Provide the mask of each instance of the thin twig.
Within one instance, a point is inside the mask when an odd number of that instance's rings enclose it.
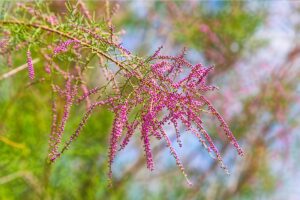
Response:
[[[4,74],[0,76],[0,81],[14,75],[19,72],[27,68],[28,67],[27,63],[25,64],[24,64]],[[40,61],[38,60],[40,59],[35,59],[31,62],[34,64]]]
[[[72,36],[67,33],[62,32],[58,30],[53,29],[47,26],[45,26],[38,24],[29,23],[18,21],[8,20],[6,21],[0,21],[0,24],[6,25],[7,24],[13,24],[26,26],[30,27],[39,28],[45,31],[55,33],[66,38],[71,39],[77,41],[83,46],[85,46],[96,52],[98,54],[102,56],[116,64],[118,66],[129,72],[131,72],[125,66],[116,60],[111,57],[107,54],[101,51],[88,43],[78,39],[77,38]]]

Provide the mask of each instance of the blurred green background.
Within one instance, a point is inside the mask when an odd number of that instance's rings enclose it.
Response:
[[[51,121],[51,95],[46,92],[50,86],[40,83],[29,86],[26,70],[0,81],[0,199],[154,199],[299,199],[300,170],[297,164],[300,155],[299,142],[299,113],[300,109],[299,62],[300,46],[299,42],[300,2],[296,1],[169,1],[109,1],[116,29],[123,32],[122,39],[123,45],[137,55],[144,56],[151,55],[159,46],[163,45],[163,54],[174,55],[184,47],[188,48],[187,58],[194,63],[202,63],[207,66],[214,65],[215,69],[208,81],[220,88],[218,92],[210,94],[210,98],[228,123],[246,153],[245,157],[239,158],[224,136],[219,136],[213,122],[207,118],[208,128],[232,173],[228,177],[207,154],[195,138],[183,135],[183,148],[177,147],[188,174],[194,185],[189,188],[168,151],[159,144],[154,147],[156,169],[151,173],[146,168],[139,138],[132,141],[125,151],[119,153],[113,167],[114,173],[114,183],[112,188],[107,187],[107,162],[108,142],[113,116],[108,110],[100,109],[92,115],[79,138],[63,156],[51,165],[46,162]],[[26,62],[25,51],[16,55],[0,57],[0,75]],[[104,1],[86,1],[87,7],[99,17],[105,10]],[[72,114],[65,131],[72,132],[82,117],[79,110],[72,110]],[[59,13],[65,10],[64,1],[53,1],[50,6],[53,11]]]

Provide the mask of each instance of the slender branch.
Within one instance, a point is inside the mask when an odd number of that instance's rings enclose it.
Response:
[[[15,142],[5,137],[1,136],[0,137],[0,141],[6,144],[15,148],[21,149],[25,149],[27,148],[24,144]]]
[[[22,171],[18,172],[17,172],[1,177],[0,178],[0,185],[3,184],[7,183],[17,178],[22,177],[23,177],[26,172]]]
[[[19,72],[27,68],[28,65],[26,64],[24,64],[20,66],[0,76],[0,81],[14,75]],[[40,61],[38,60],[40,59],[35,59],[31,62],[34,64]]]
[[[78,39],[77,38],[72,36],[67,33],[62,32],[58,30],[53,29],[47,26],[42,25],[38,24],[28,23],[19,21],[7,20],[5,21],[0,21],[0,24],[5,25],[14,24],[19,25],[36,28],[39,28],[45,31],[51,32],[72,40],[79,41],[80,44],[89,48],[107,59],[111,61],[121,68],[122,68],[128,72],[131,72],[125,66],[116,60],[111,57],[107,54],[101,51],[88,43]]]

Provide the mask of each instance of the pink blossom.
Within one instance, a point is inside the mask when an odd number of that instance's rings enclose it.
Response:
[[[32,61],[31,53],[29,49],[28,48],[27,55],[27,59],[28,71],[29,77],[32,81],[34,79],[35,75],[34,69]]]
[[[111,179],[112,175],[112,164],[117,152],[118,141],[120,138],[127,121],[127,114],[128,110],[127,103],[120,105],[118,109],[117,107],[117,112],[113,125],[113,129],[111,135],[110,141],[109,158],[109,176]]]
[[[78,41],[70,39],[66,41],[61,43],[57,46],[55,47],[53,51],[54,55],[56,55],[62,52],[66,52],[67,51],[69,46],[74,43],[78,43]]]

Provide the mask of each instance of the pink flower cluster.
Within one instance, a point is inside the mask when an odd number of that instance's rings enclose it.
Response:
[[[55,102],[53,102],[52,109],[53,113],[52,120],[52,128],[50,136],[49,144],[50,148],[49,155],[50,160],[53,161],[58,157],[60,156],[60,154],[58,150],[59,145],[60,145],[67,121],[69,117],[71,108],[73,104],[74,99],[77,94],[77,86],[75,83],[72,87],[72,80],[73,80],[72,76],[68,76],[66,82],[65,89],[63,90],[58,87],[59,86],[53,85],[52,87],[53,91],[58,92],[65,100],[65,102],[63,114],[60,123],[58,123],[57,116],[56,106]]]
[[[60,44],[55,47],[53,51],[54,55],[56,55],[60,53],[65,52],[69,49],[68,48],[70,45],[76,43],[74,44],[78,43],[78,41],[70,39],[68,40],[64,41],[66,42],[61,42]],[[75,48],[79,47],[77,46],[73,47]]]
[[[109,158],[109,176],[111,179],[112,175],[112,171],[111,167],[117,151],[118,145],[118,141],[122,135],[122,133],[128,119],[127,113],[128,106],[127,108],[127,103],[123,103],[125,104],[119,106],[119,108],[116,108],[116,114],[115,119],[113,123],[113,129],[111,135],[110,141]]]
[[[108,85],[111,81],[115,87],[113,97],[109,95],[105,97],[106,99],[92,103],[90,96],[102,91],[103,87],[97,87],[90,90],[84,86],[82,95],[77,98],[77,85],[72,86],[72,76],[56,67],[53,68],[60,72],[67,79],[65,90],[61,90],[57,85],[52,89],[65,97],[65,101],[64,112],[60,124],[58,124],[56,115],[52,116],[56,124],[52,126],[53,132],[50,141],[50,147],[52,150],[49,154],[50,160],[53,161],[61,155],[78,136],[95,108],[99,106],[106,106],[114,112],[115,116],[110,141],[108,157],[109,178],[112,179],[112,165],[118,151],[124,149],[135,134],[140,133],[140,138],[142,142],[146,159],[147,168],[152,171],[154,168],[154,158],[151,148],[151,141],[155,139],[164,141],[179,168],[189,184],[192,184],[188,179],[181,161],[173,145],[173,140],[165,130],[167,126],[173,125],[177,143],[182,147],[180,126],[185,127],[186,132],[194,135],[200,143],[227,173],[227,169],[222,160],[222,157],[209,134],[205,129],[205,125],[202,119],[204,115],[210,115],[215,117],[219,122],[226,136],[236,149],[239,155],[243,155],[243,152],[225,121],[204,94],[217,88],[207,84],[206,79],[208,75],[213,69],[212,67],[205,67],[200,64],[193,65],[185,59],[185,49],[179,56],[160,56],[161,46],[155,53],[146,60],[132,63],[133,67],[122,74],[126,83],[116,82],[116,75],[109,76]],[[65,125],[73,102],[79,103],[87,99],[88,103],[87,111],[75,132],[65,144],[60,152],[58,152],[58,145],[60,144]],[[74,40],[68,40],[56,46],[54,50],[54,55],[67,51],[69,46],[74,43],[80,44]],[[95,34],[91,36],[110,46],[113,43]],[[135,83],[130,85],[131,89],[127,89],[127,84],[131,79],[135,79]],[[122,52],[127,52],[119,45],[112,45]],[[129,116],[138,111],[133,120],[129,120]],[[76,69],[79,74],[78,79],[81,81],[80,70]]]
[[[27,57],[28,73],[29,77],[32,81],[34,79],[35,75],[34,69],[32,61],[31,53],[29,49],[28,48],[26,55],[27,53]]]
[[[161,47],[151,56],[145,59],[133,55],[119,43],[110,19],[107,19],[107,26],[102,26],[103,23],[94,23],[85,6],[83,1],[79,1],[77,5],[89,20],[84,25],[69,25],[77,31],[73,32],[66,27],[52,27],[57,25],[59,19],[52,15],[47,17],[42,13],[25,5],[19,5],[30,14],[47,23],[46,25],[38,20],[31,23],[7,20],[5,24],[16,24],[30,30],[36,28],[55,35],[61,39],[67,39],[55,45],[50,45],[43,47],[40,55],[44,57],[46,62],[45,71],[51,75],[52,92],[52,128],[49,141],[49,161],[55,161],[62,154],[79,135],[95,108],[102,106],[108,107],[115,115],[110,141],[108,156],[109,177],[112,178],[112,165],[118,151],[124,149],[129,143],[133,136],[138,134],[144,149],[147,168],[152,171],[155,167],[151,145],[153,140],[163,141],[169,149],[182,173],[190,184],[181,161],[173,145],[173,139],[165,129],[172,124],[178,145],[182,146],[181,136],[184,132],[178,131],[181,126],[189,133],[195,135],[202,145],[219,163],[222,168],[226,169],[221,156],[210,135],[207,131],[203,120],[205,115],[211,115],[218,121],[228,139],[236,149],[239,155],[243,155],[243,152],[225,121],[206,97],[206,92],[213,91],[216,87],[207,84],[206,79],[213,67],[205,67],[200,64],[193,65],[185,59],[185,49],[179,56],[161,56]],[[107,80],[104,86],[89,89],[81,74],[88,66],[94,55],[98,58]],[[81,102],[86,99],[87,110],[75,131],[60,149],[65,129],[73,104]],[[55,56],[70,51],[76,56],[67,59],[70,65],[60,67],[56,61]],[[29,78],[33,81],[35,74],[30,49],[27,50],[27,61]],[[211,40],[218,42],[207,26],[201,26],[201,31],[210,35]],[[0,40],[0,52],[4,51],[7,41]],[[17,49],[28,43],[28,41],[24,41]],[[91,96],[101,93],[96,99]],[[59,85],[65,84],[63,90]],[[50,55],[48,49],[54,54]],[[111,90],[110,84],[114,85]],[[64,79],[57,78],[59,76]]]
[[[178,56],[159,56],[159,49],[150,59],[157,61],[151,67],[151,71],[144,77],[136,88],[126,97],[121,97],[126,99],[125,103],[113,102],[115,109],[116,116],[111,137],[111,141],[109,159],[109,174],[111,178],[111,164],[118,148],[117,143],[121,138],[124,131],[124,138],[120,145],[120,149],[124,149],[133,135],[139,132],[141,133],[141,138],[144,148],[148,169],[154,170],[153,156],[151,150],[150,140],[152,137],[158,140],[164,140],[176,162],[183,174],[187,178],[184,168],[173,146],[171,140],[165,131],[165,127],[170,124],[173,124],[179,146],[181,146],[181,134],[179,131],[179,125],[185,126],[187,132],[190,132],[196,136],[209,153],[215,154],[215,159],[219,162],[220,166],[227,171],[220,154],[211,137],[204,128],[204,124],[201,117],[206,114],[214,116],[219,122],[225,134],[236,149],[239,155],[243,155],[243,152],[225,121],[209,101],[204,95],[208,91],[213,91],[216,87],[207,85],[206,78],[212,67],[207,68],[202,66],[201,64],[193,65],[184,58],[184,52]],[[127,119],[127,115],[134,109],[140,106],[142,107],[138,116],[131,123]]]

